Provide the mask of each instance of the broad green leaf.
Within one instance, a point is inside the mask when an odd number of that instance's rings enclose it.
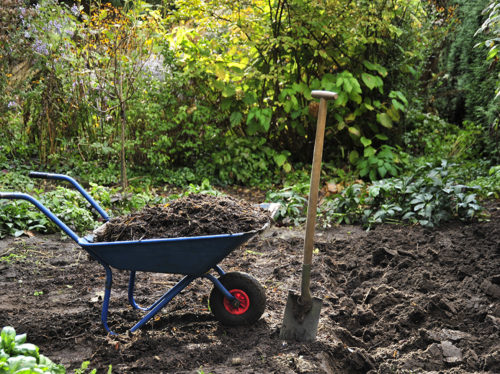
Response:
[[[232,126],[236,126],[240,124],[242,120],[243,116],[241,112],[233,112],[230,117],[230,122]]]
[[[328,74],[324,74],[321,80],[321,85],[322,87],[331,86],[335,85],[336,78],[335,77],[333,74],[327,73]],[[338,80],[337,81],[338,83]],[[338,87],[338,84],[337,85]]]
[[[305,83],[301,82],[302,83],[293,83],[292,85],[292,89],[296,92],[303,93],[307,91],[308,89],[307,85]]]
[[[386,77],[388,73],[386,69],[382,66],[378,64],[369,62],[369,61],[366,60],[362,62],[366,68],[373,71],[377,71],[382,77]]]
[[[24,344],[17,345],[14,347],[13,352],[18,355],[31,356],[37,358],[39,357],[39,349],[36,345],[29,343],[22,343]]]
[[[363,136],[360,139],[360,140],[364,147],[366,147],[372,144],[372,141],[369,139]]]
[[[377,174],[375,170],[376,169],[371,169],[373,170],[370,170],[369,176],[371,181],[373,181],[377,180]]]
[[[5,326],[1,331],[0,335],[1,339],[2,347],[5,351],[6,353],[10,353],[12,347],[12,343],[16,342],[15,341],[16,333],[14,328],[10,326]]]
[[[351,122],[355,120],[356,116],[354,113],[351,113],[345,117],[344,120],[347,123]]]
[[[364,149],[364,157],[370,158],[371,157],[375,155],[376,151],[373,147],[368,147]],[[377,159],[373,159],[375,162],[376,164]]]
[[[425,203],[421,203],[416,205],[415,205],[413,209],[414,211],[418,211],[425,207]]]
[[[360,94],[354,91],[349,94],[349,98],[353,101],[358,104],[361,104],[362,102],[362,98]]]
[[[364,107],[369,110],[371,111],[375,109],[371,104],[365,102],[364,104],[363,102]]]
[[[243,98],[243,102],[248,105],[250,105],[254,104],[257,100],[256,94],[254,92],[248,91],[247,91],[244,96]]]
[[[21,344],[25,343],[27,338],[27,334],[25,333],[23,334],[16,335],[15,339],[15,343],[17,344]]]
[[[222,96],[225,97],[233,97],[236,93],[236,91],[234,87],[230,85],[225,85],[223,90],[222,91]]]
[[[281,154],[280,155],[276,155],[275,154],[274,159],[277,165],[281,167],[285,162],[287,158],[285,155]]]
[[[350,132],[351,134],[356,136],[357,137],[361,136],[361,132],[360,131],[357,127],[353,126],[354,127],[348,127],[349,134]]]
[[[349,153],[349,159],[350,163],[354,165],[358,161],[359,157],[359,153],[355,150],[354,150]]]
[[[394,99],[391,100],[391,101],[395,109],[400,111],[404,111],[405,109],[404,105],[399,102],[398,100]]]
[[[351,93],[353,90],[353,86],[350,80],[348,79],[343,79],[343,85],[344,89],[347,93]]]
[[[354,93],[361,94],[362,92],[362,90],[359,82],[355,77],[351,77],[350,82],[353,89],[352,89]],[[361,101],[358,102],[361,103]]]
[[[406,106],[408,106],[408,102],[405,96],[402,92],[398,91],[392,91],[389,93],[389,97],[392,98],[394,98],[400,100]]]
[[[406,213],[405,213],[402,218],[402,220],[407,220],[413,217],[415,214],[416,213],[410,211]]]
[[[338,93],[338,97],[334,102],[336,107],[337,106],[342,106],[342,107],[346,105],[348,101],[348,96],[346,92],[342,91],[341,91],[339,92]]]
[[[378,113],[377,116],[377,121],[383,126],[387,128],[392,128],[392,121],[388,114],[386,113]]]
[[[37,360],[35,357],[29,356],[12,356],[14,357],[10,357],[7,361],[7,364],[10,371],[10,373],[14,373],[18,371],[19,369],[30,368],[34,368],[37,364]]]
[[[376,134],[375,137],[380,140],[383,141],[387,141],[389,138],[384,134]]]
[[[363,73],[362,75],[362,79],[366,86],[371,90],[376,87],[378,87],[382,86],[382,80],[378,77],[376,77],[372,75],[367,73]]]

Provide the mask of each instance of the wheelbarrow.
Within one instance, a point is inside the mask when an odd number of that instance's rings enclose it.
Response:
[[[129,271],[128,300],[131,306],[147,313],[129,331],[134,332],[150,320],[177,295],[196,279],[205,278],[212,282],[214,286],[209,297],[210,310],[221,323],[229,326],[252,324],[260,318],[265,308],[266,298],[264,290],[258,281],[248,274],[240,272],[225,272],[218,264],[234,250],[258,233],[267,228],[269,222],[259,229],[246,232],[205,236],[170,238],[151,239],[132,241],[102,242],[93,242],[93,235],[80,237],[40,202],[28,194],[13,192],[0,192],[0,199],[26,200],[34,205],[58,226],[72,239],[104,267],[106,273],[105,288],[101,316],[101,320],[107,332],[116,335],[109,327],[107,322],[112,283],[112,268]],[[136,271],[159,273],[179,274],[184,275],[181,280],[148,307],[142,307],[137,304],[134,297]],[[68,181],[73,185],[99,214],[105,222],[109,221],[109,216],[75,179],[66,175],[36,172],[30,172],[29,177]],[[211,274],[212,269],[219,277]],[[260,204],[265,208],[270,208],[265,204]]]

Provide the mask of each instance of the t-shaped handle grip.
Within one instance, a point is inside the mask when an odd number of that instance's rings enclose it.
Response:
[[[312,90],[311,92],[311,96],[314,98],[329,100],[337,99],[338,98],[338,94],[334,92],[329,91],[317,90]]]

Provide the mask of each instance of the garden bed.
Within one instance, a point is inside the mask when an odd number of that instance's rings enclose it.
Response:
[[[208,311],[207,300],[211,287],[208,281],[196,281],[180,296],[176,297],[159,315],[134,334],[125,334],[141,314],[127,305],[128,273],[117,270],[111,300],[109,327],[123,334],[117,337],[107,336],[100,322],[104,269],[75,244],[56,235],[13,238],[0,240],[0,314],[0,326],[11,325],[20,333],[27,333],[29,341],[40,346],[41,353],[71,369],[79,368],[82,361],[91,360],[90,366],[104,372],[111,364],[115,373],[293,373],[441,372],[445,373],[500,372],[500,202],[488,204],[491,221],[471,223],[452,222],[433,230],[418,226],[380,225],[368,232],[357,226],[343,226],[317,232],[312,280],[312,293],[324,300],[316,343],[309,344],[280,341],[279,335],[288,289],[299,290],[303,240],[303,231],[284,228],[271,228],[232,253],[221,265],[227,270],[245,271],[256,277],[266,288],[268,303],[263,318],[251,327],[227,327],[220,325]],[[178,280],[175,275],[138,273],[137,301],[144,303],[157,297]]]

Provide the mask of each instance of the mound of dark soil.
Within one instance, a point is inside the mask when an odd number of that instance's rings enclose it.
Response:
[[[162,205],[144,208],[140,211],[112,219],[101,228],[96,230],[94,240],[100,242],[106,242],[160,238],[170,238],[239,233],[255,230],[262,228],[270,219],[268,213],[263,209],[250,203],[227,196],[216,196],[204,194],[192,194]]]

